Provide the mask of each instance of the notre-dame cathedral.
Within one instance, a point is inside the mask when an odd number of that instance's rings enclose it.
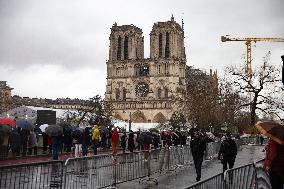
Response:
[[[171,116],[179,107],[175,102],[177,98],[182,99],[185,94],[185,77],[186,59],[184,43],[184,34],[183,27],[176,22],[172,16],[170,21],[162,22],[158,22],[153,25],[150,35],[150,58],[144,58],[144,39],[142,29],[132,25],[125,25],[119,26],[115,23],[111,28],[109,52],[109,60],[106,62],[107,66],[107,81],[105,99],[112,104],[113,116],[119,119],[126,120],[130,119],[133,122],[147,123],[145,122],[160,123],[169,120]]]

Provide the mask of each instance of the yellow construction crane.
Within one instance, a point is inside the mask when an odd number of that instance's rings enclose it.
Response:
[[[251,48],[251,43],[254,42],[254,43],[259,42],[284,42],[284,39],[282,38],[233,38],[228,35],[224,36],[221,36],[221,40],[222,42],[233,41],[245,41],[246,47],[247,47],[246,56],[246,69],[247,73],[249,73],[251,79],[252,75],[252,68],[251,61],[252,63]]]

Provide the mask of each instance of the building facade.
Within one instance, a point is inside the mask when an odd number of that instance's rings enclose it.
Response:
[[[14,89],[8,86],[6,81],[0,81],[0,113],[6,112],[7,111],[12,108],[13,103],[11,97],[11,91]]]
[[[113,116],[119,119],[143,123],[147,122],[160,123],[169,120],[173,112],[177,111],[179,107],[175,103],[177,99],[182,99],[185,93],[185,78],[186,58],[184,44],[184,32],[182,27],[176,22],[172,16],[170,21],[162,22],[158,22],[153,25],[150,35],[150,58],[144,58],[144,39],[142,29],[132,25],[125,25],[119,26],[115,23],[111,28],[109,52],[109,60],[106,62],[107,66],[107,83],[106,87],[105,100],[112,104]]]

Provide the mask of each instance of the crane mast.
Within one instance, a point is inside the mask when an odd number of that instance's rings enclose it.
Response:
[[[227,35],[225,36],[221,36],[221,40],[222,42],[233,41],[245,41],[246,49],[246,71],[249,75],[251,79],[252,76],[252,50],[251,45],[254,41],[254,43],[259,42],[284,42],[284,39],[282,38],[233,38]]]

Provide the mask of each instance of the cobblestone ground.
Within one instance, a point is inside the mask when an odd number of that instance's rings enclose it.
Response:
[[[159,174],[153,175],[152,177],[133,181],[119,184],[116,188],[120,189],[134,188],[139,189],[153,188],[166,189],[178,189],[183,188],[192,184],[196,182],[195,180],[196,176],[194,166],[190,165],[186,167],[182,167],[172,171],[170,171],[161,175]],[[264,158],[265,154],[264,149],[265,146],[260,146],[244,145],[238,153],[234,168],[246,164],[251,163],[257,160]],[[205,179],[222,172],[222,165],[219,160],[215,159],[213,160],[204,162],[202,168],[202,179]],[[157,185],[155,181],[157,181]]]

